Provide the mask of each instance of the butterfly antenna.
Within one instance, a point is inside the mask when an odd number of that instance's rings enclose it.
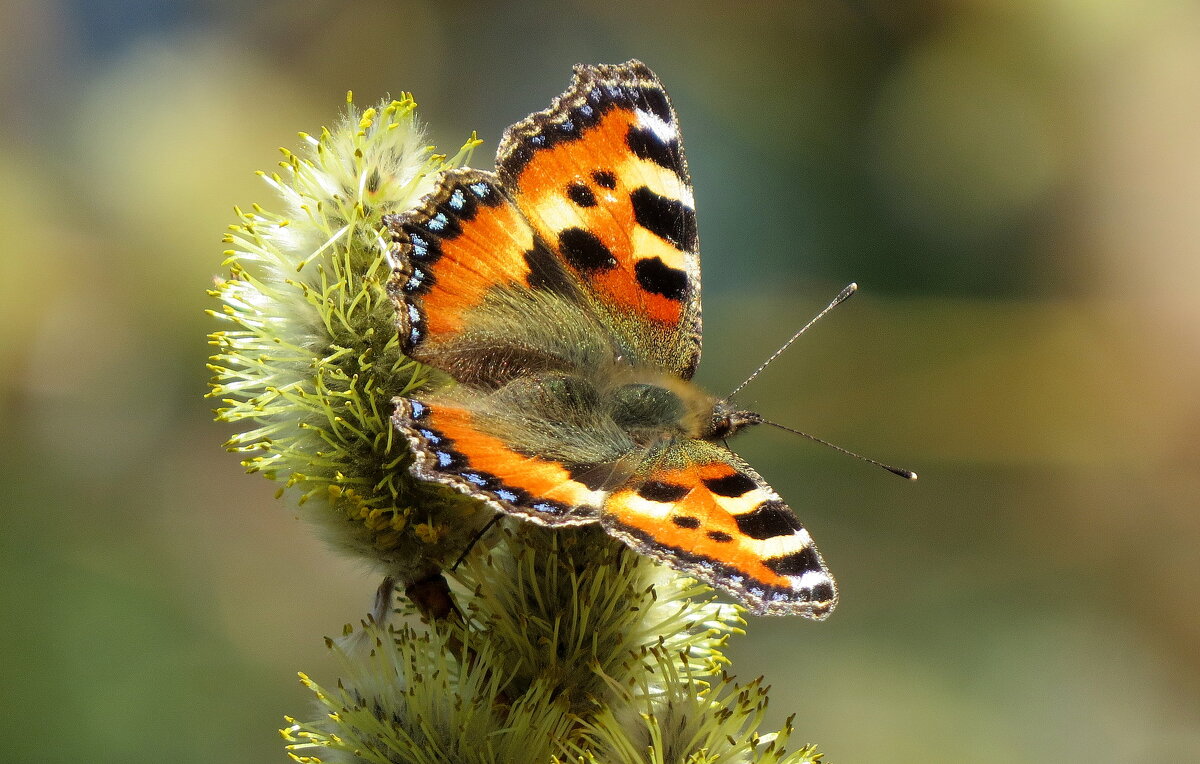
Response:
[[[858,287],[856,283],[852,283],[847,286],[822,310],[800,329],[777,350],[760,365],[751,375],[734,389],[726,398],[732,398],[755,378],[772,362],[778,357],[806,331],[819,320],[841,303],[848,299],[857,291]]]
[[[898,476],[914,481],[918,479],[918,474],[913,471],[892,466],[864,456],[834,444],[815,436],[763,418],[761,422],[785,431],[793,433],[855,458],[880,467]]]
[[[450,569],[453,573],[463,563],[470,552],[474,547],[488,532],[492,527],[498,523],[501,517],[500,513],[496,513],[472,538]]]

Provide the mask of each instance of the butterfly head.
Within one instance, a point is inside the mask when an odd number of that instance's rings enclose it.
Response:
[[[702,434],[703,439],[714,441],[725,439],[735,434],[744,427],[763,423],[763,418],[758,414],[751,411],[739,409],[727,400],[717,400],[713,405],[711,419],[707,431]]]

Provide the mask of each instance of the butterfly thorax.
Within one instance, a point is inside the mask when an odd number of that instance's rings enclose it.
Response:
[[[715,399],[693,384],[669,377],[662,380],[632,382],[618,386],[608,391],[608,406],[613,421],[637,440],[644,441],[677,435],[704,440],[715,441],[730,437],[743,427],[761,423],[761,417],[756,413],[738,409],[725,400]]]

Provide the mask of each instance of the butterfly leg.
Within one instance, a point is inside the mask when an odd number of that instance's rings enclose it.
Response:
[[[451,572],[455,571],[462,563],[477,543],[498,523],[502,516],[500,513],[496,513],[474,536],[454,563],[450,568]]]

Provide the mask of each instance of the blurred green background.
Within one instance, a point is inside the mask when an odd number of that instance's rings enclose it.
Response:
[[[706,355],[701,382],[725,392],[851,279],[864,288],[744,393],[743,400],[773,418],[922,473],[913,485],[784,433],[755,430],[737,444],[808,524],[842,585],[842,603],[831,621],[756,620],[732,649],[734,673],[773,683],[772,724],[796,712],[799,739],[819,742],[831,762],[1200,761],[1200,300],[1200,4],[1170,0],[759,2],[458,2],[6,0],[0,37],[0,231],[0,418],[8,446],[0,467],[4,526],[0,546],[5,762],[282,761],[281,715],[312,713],[295,670],[328,682],[336,670],[320,639],[364,615],[376,582],[355,563],[334,556],[219,445],[232,431],[209,421],[204,310],[233,204],[277,203],[252,170],[273,168],[279,147],[334,120],[351,88],[361,103],[413,90],[437,145],[453,151],[474,128],[487,141],[474,162],[487,167],[501,131],[564,89],[572,63],[645,59],[669,87],[684,126],[705,251]]]

